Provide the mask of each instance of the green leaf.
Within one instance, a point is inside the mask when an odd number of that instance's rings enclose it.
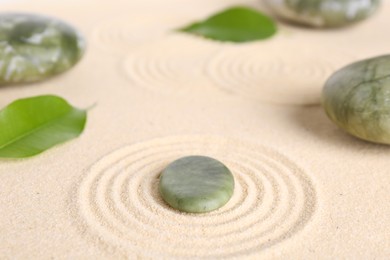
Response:
[[[77,137],[82,133],[86,122],[86,111],[75,108],[71,106],[63,99],[56,96],[46,95],[16,100],[0,111],[0,157],[7,158],[20,158],[32,156],[40,153],[55,145]]]
[[[276,33],[277,29],[276,23],[269,17],[257,11],[257,10],[245,7],[233,7],[212,16],[204,21],[195,23],[180,29],[178,31],[186,32],[205,37],[211,39],[221,41],[244,42],[259,40],[268,38],[272,36]]]

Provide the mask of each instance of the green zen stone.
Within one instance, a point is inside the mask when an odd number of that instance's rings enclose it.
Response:
[[[234,188],[234,179],[232,174],[226,166],[217,160],[208,157],[200,156],[189,156],[177,160],[170,164],[162,173],[160,177],[159,189],[163,199],[172,207],[181,211],[192,213],[202,213],[211,211],[219,208],[226,204],[232,196]]]
[[[362,139],[374,142],[381,143],[390,144],[390,55],[387,55],[357,62],[350,65],[336,72],[327,82],[324,88],[322,97],[324,109],[332,121],[351,134]]]
[[[275,13],[281,17],[294,22],[316,27],[339,27],[363,20],[371,15],[379,6],[380,0],[265,0]]]
[[[85,45],[81,36],[72,27],[60,21],[50,18],[29,14],[11,13],[0,14],[0,85],[4,85],[16,83],[27,83],[42,80],[65,71],[78,62],[83,54]]]

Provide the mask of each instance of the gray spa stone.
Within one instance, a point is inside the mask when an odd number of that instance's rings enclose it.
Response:
[[[232,196],[234,188],[234,179],[232,174],[228,168],[220,162],[212,158],[201,156],[189,156],[177,160],[172,163],[161,173],[159,187],[162,198],[172,207],[181,211],[192,213],[202,213],[211,211],[219,208],[226,204]]]
[[[390,144],[390,55],[386,55],[354,63],[338,71],[327,81],[323,90],[322,99],[323,106],[329,118],[339,126],[349,133],[362,139],[378,143]]]
[[[281,17],[294,22],[316,27],[338,27],[343,26],[363,20],[370,16],[378,7],[380,3],[380,0],[264,0],[275,13]]]
[[[15,13],[4,13],[0,15],[0,85],[4,85],[16,83],[27,83],[42,80],[65,71],[77,63],[83,55],[85,47],[84,41],[77,31],[68,25],[56,19],[31,14]]]

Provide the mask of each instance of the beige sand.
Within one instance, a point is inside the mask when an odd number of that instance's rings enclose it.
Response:
[[[389,148],[360,141],[343,133],[327,119],[318,103],[324,80],[337,68],[357,59],[390,52],[389,16],[390,3],[386,1],[375,17],[355,26],[339,30],[319,31],[280,24],[280,34],[268,41],[238,45],[217,43],[186,35],[174,33],[172,29],[239,2],[231,0],[212,0],[64,1],[60,4],[42,0],[2,6],[2,10],[20,10],[50,14],[71,22],[85,33],[89,46],[86,56],[78,66],[66,74],[42,83],[27,86],[1,88],[0,107],[20,97],[51,93],[65,97],[75,106],[88,107],[97,101],[97,106],[90,111],[87,128],[81,137],[28,160],[0,160],[0,259],[84,259],[208,257],[212,258],[341,259],[385,259],[390,257],[390,202]],[[172,160],[188,154],[208,155],[223,161],[232,169],[237,186],[233,197],[226,206],[210,214],[198,215],[181,214],[168,207],[161,201],[156,188],[158,173]],[[241,1],[240,3],[263,8],[257,1]]]

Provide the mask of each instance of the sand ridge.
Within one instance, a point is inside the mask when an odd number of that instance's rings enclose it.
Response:
[[[218,50],[219,46],[214,43],[193,37],[186,37],[182,35],[168,35],[164,39],[142,47],[138,48],[136,52],[130,54],[124,59],[123,66],[123,71],[126,79],[138,86],[148,88],[157,93],[178,95],[176,93],[183,92],[190,93],[192,89],[197,87],[207,82],[207,76],[204,72],[208,62]],[[177,45],[187,47],[184,49],[178,48]],[[187,48],[192,49],[189,53]]]
[[[319,46],[303,46],[298,42],[294,41],[288,42],[289,48],[285,48],[286,41],[283,43],[275,41],[262,44],[253,44],[244,48],[234,47],[223,49],[208,63],[207,74],[215,84],[223,89],[248,98],[281,104],[304,105],[319,104],[319,91],[322,87],[323,82],[337,69],[357,59],[356,55],[345,51],[339,52],[335,47],[325,45]],[[288,77],[289,83],[288,89],[294,91],[286,91],[285,81]],[[324,53],[331,49],[328,55],[321,56],[315,55],[318,53]]]
[[[80,186],[78,204],[80,215],[93,234],[128,257],[135,255],[153,257],[165,256],[221,258],[254,254],[275,245],[292,236],[306,225],[316,209],[316,192],[310,178],[297,166],[283,155],[268,148],[255,146],[232,139],[217,137],[199,136],[177,137],[158,139],[124,147],[106,156],[90,168]],[[158,191],[158,176],[168,163],[183,156],[200,154],[219,159],[231,169],[236,180],[235,194],[228,204],[219,210],[208,214],[183,214],[167,206],[160,197]]]
[[[171,30],[201,18],[225,7],[238,4],[236,0],[150,0],[118,1],[92,0],[55,2],[43,0],[0,6],[4,10],[21,10],[46,14],[67,20],[85,34],[88,46],[85,57],[75,68],[61,76],[43,82],[21,87],[1,88],[0,105],[5,105],[17,98],[41,94],[56,94],[64,97],[77,107],[84,108],[97,104],[89,113],[85,132],[78,138],[31,159],[18,161],[0,161],[0,259],[98,259],[212,257],[280,259],[314,259],[323,258],[386,259],[390,254],[390,220],[388,160],[389,150],[385,147],[364,143],[345,134],[328,120],[318,103],[323,80],[334,70],[351,60],[390,52],[390,34],[386,34],[390,5],[386,1],[375,16],[358,25],[338,30],[319,31],[280,23],[280,32],[268,41],[237,45],[214,42],[175,32]],[[164,204],[157,193],[158,173],[173,160],[192,153],[214,156],[232,169],[237,185],[235,194],[229,203],[218,211],[199,216],[178,213]],[[263,8],[257,0],[243,0],[240,4]]]

